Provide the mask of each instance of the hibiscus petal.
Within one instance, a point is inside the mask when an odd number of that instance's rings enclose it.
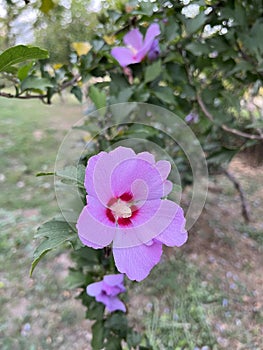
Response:
[[[151,153],[147,152],[142,152],[137,154],[137,158],[142,159],[150,163],[150,164],[154,164],[155,162],[154,156]]]
[[[122,67],[125,67],[131,64],[137,63],[139,62],[136,58],[134,53],[129,49],[125,47],[116,47],[111,50],[111,54],[119,63]]]
[[[113,312],[119,310],[125,312],[126,312],[126,308],[124,303],[115,296],[113,297],[111,297],[108,301],[107,306],[106,306],[109,312]]]
[[[176,213],[173,220],[170,224],[161,234],[154,238],[156,240],[170,247],[175,246],[179,247],[183,245],[187,240],[188,236],[187,232],[185,229],[185,220],[182,208],[181,208],[174,203],[170,201],[166,202],[171,202],[175,207]]]
[[[96,196],[104,206],[107,206],[110,200],[114,196],[112,192],[111,181],[111,177],[114,170],[119,164],[125,160],[130,158],[135,157],[135,153],[132,149],[123,147],[119,147],[108,153],[103,152],[102,156],[98,158],[94,168],[93,175],[93,185]],[[118,176],[120,177],[120,173]]]
[[[129,279],[133,280],[140,281],[147,277],[152,269],[160,260],[162,253],[162,244],[158,242],[154,242],[151,246],[141,245],[136,247],[126,248],[113,248],[113,254],[116,266],[119,271],[126,274]]]
[[[96,282],[88,285],[86,289],[87,294],[91,296],[96,296],[100,294],[102,290],[103,286],[103,281],[99,281],[101,282]]]
[[[104,247],[111,243],[115,234],[115,227],[109,226],[95,218],[89,211],[87,206],[85,206],[82,211],[80,215],[76,226],[77,228],[79,237],[83,244],[96,249]]]
[[[130,46],[136,50],[140,50],[143,44],[143,37],[139,30],[137,28],[130,31],[125,35],[123,39],[124,43],[128,46]]]
[[[173,187],[173,185],[171,181],[167,180],[166,180],[163,185],[164,187],[164,196],[166,196],[172,191]]]
[[[150,25],[146,33],[146,34],[142,48],[137,52],[136,57],[137,60],[142,61],[143,59],[150,50],[155,39],[155,37],[159,35],[160,33],[160,29],[158,24],[156,23]]]
[[[160,28],[158,24],[156,23],[152,23],[154,24],[151,24],[147,30],[144,41],[144,43],[146,43],[150,41],[152,46],[152,44],[156,36],[158,36],[161,32],[160,33]]]
[[[93,181],[93,175],[95,166],[99,158],[103,156],[107,152],[100,152],[100,153],[96,155],[89,158],[86,169],[85,174],[85,178],[84,185],[86,190],[88,194],[94,196],[96,195],[94,190]]]
[[[158,170],[163,180],[166,180],[171,170],[171,163],[168,161],[164,160],[161,160],[156,163],[156,167]]]
[[[106,283],[105,282],[104,280],[103,283],[103,291],[109,296],[115,296],[125,291],[125,287],[124,290],[118,286],[110,286]]]
[[[87,209],[90,214],[99,222],[104,225],[114,227],[116,226],[115,222],[112,222],[107,215],[107,207],[106,207],[103,205],[101,203],[97,198],[91,196],[87,196]]]
[[[112,274],[110,275],[105,275],[103,279],[105,283],[106,283],[110,286],[117,286],[115,285],[120,286],[118,285],[123,284],[124,276],[123,274]]]
[[[142,159],[134,158],[132,159],[128,159],[121,162],[119,164],[113,171],[111,177],[111,187],[115,196],[119,196],[124,193],[131,191],[131,187],[134,182],[139,180],[143,180],[147,186],[148,194],[147,199],[152,199],[161,198],[163,195],[163,181],[159,172],[155,167],[155,166]],[[134,198],[135,200],[138,198]]]
[[[185,238],[180,239],[181,235],[185,236],[184,224],[185,222],[183,217],[181,208],[176,204],[169,200],[153,200],[149,201],[146,201],[142,207],[138,211],[135,216],[130,218],[132,226],[117,228],[116,231],[113,242],[113,248],[125,248],[136,247],[142,244],[147,244],[152,240],[160,237],[160,241],[165,239],[164,243],[170,245],[179,245]],[[168,230],[165,236],[160,235]]]
[[[160,53],[160,50],[159,43],[158,39],[155,39],[152,44],[150,49],[148,53],[148,57],[150,61],[154,61],[155,60],[159,57]]]

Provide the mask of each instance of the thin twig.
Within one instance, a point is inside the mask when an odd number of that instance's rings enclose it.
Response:
[[[1,92],[0,91],[0,96],[3,97],[9,98],[26,99],[41,99],[41,100],[47,97],[46,93],[45,95],[29,95],[31,94],[25,95],[14,95],[9,93]]]
[[[235,135],[236,135],[250,139],[255,140],[263,140],[263,139],[262,135],[251,134],[226,126],[228,125],[222,124],[219,126],[224,130]],[[199,93],[196,93],[196,98],[199,105],[206,117],[212,122],[214,122],[214,120],[213,115],[209,112],[202,99]]]
[[[44,94],[34,95],[28,94],[24,95],[20,94],[14,95],[14,94],[2,92],[0,90],[0,96],[3,97],[7,98],[26,99],[40,99],[43,103],[47,103],[45,101],[46,98],[48,98],[48,94]],[[57,91],[58,93],[62,91],[68,87],[72,86],[76,83],[81,80],[81,76],[79,74],[75,76],[70,80],[58,86]]]
[[[263,140],[263,136],[260,132],[260,135],[252,134],[241,131],[234,128],[229,127],[225,124],[221,124],[220,126],[223,130],[233,134],[236,135],[250,139],[255,140]],[[214,118],[212,114],[209,111],[203,101],[200,94],[196,91],[196,99],[201,109],[206,117],[213,123],[214,123]],[[188,81],[190,85],[194,88],[195,88],[195,86],[193,82],[193,79],[190,72],[190,68],[187,62],[184,60]],[[182,57],[183,57],[182,52],[180,52]]]
[[[224,169],[223,168],[223,172],[227,177],[234,185],[238,192],[240,197],[242,209],[242,216],[243,216],[246,223],[250,222],[250,216],[247,202],[242,188],[240,184],[234,176],[234,175],[229,172],[228,170]]]

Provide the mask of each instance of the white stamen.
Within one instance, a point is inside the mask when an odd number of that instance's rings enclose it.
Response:
[[[114,212],[115,216],[123,218],[128,218],[132,216],[132,212],[130,207],[128,206],[126,202],[119,200],[111,206],[110,209]]]

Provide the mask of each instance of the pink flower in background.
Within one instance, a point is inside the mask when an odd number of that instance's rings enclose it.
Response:
[[[147,277],[151,270],[160,260],[162,253],[162,244],[169,246],[181,246],[187,241],[187,233],[185,229],[185,220],[182,209],[174,202],[163,198],[172,191],[172,184],[167,178],[171,169],[170,163],[165,160],[155,161],[154,156],[147,152],[136,154],[131,148],[119,147],[109,153],[102,152],[90,158],[86,169],[85,182],[85,187],[88,194],[87,199],[87,205],[83,208],[77,223],[78,235],[83,244],[96,249],[100,249],[113,243],[113,254],[116,266],[119,271],[126,274],[129,279],[140,281]]]
[[[88,295],[95,297],[96,301],[103,303],[106,307],[109,312],[114,312],[112,311],[120,310],[126,313],[126,308],[123,302],[119,300],[117,296],[121,293],[125,292],[126,290],[123,284],[123,280],[124,276],[123,274],[118,274],[114,275],[108,275],[104,276],[103,280],[99,282],[91,283],[93,284],[88,285],[86,290]]]
[[[123,39],[124,43],[125,43],[126,47],[116,47],[112,49],[111,53],[113,57],[117,60],[122,67],[125,67],[131,64],[139,63],[144,59],[146,55],[153,51],[158,45],[158,40],[156,43],[155,39],[160,33],[160,29],[158,24],[154,23],[155,24],[151,24],[147,30],[144,40],[143,41],[143,36],[137,28],[132,30],[125,35]],[[149,55],[153,57],[152,53]]]

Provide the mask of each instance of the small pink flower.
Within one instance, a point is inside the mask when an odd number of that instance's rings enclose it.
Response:
[[[153,58],[153,50],[155,49],[159,51],[158,42],[155,41],[155,39],[160,33],[160,29],[158,24],[155,23],[150,25],[146,33],[144,40],[143,41],[143,36],[137,28],[132,30],[125,35],[123,39],[124,43],[125,43],[126,47],[117,47],[112,49],[111,53],[113,57],[117,60],[122,67],[141,62],[149,52]]]
[[[155,162],[153,155],[147,152],[136,154],[131,148],[119,147],[108,153],[102,152],[90,158],[86,169],[85,182],[85,187],[88,194],[87,199],[87,205],[83,208],[77,223],[78,235],[83,244],[98,249],[108,246],[113,240],[113,254],[116,266],[119,271],[126,274],[129,279],[140,281],[147,277],[151,270],[160,260],[162,253],[162,244],[169,246],[181,246],[187,241],[187,233],[185,229],[185,220],[182,209],[175,203],[163,198],[171,192],[172,184],[167,178],[171,169],[169,161],[162,160]]]
[[[126,290],[123,284],[123,278],[124,278],[123,274],[118,274],[114,275],[108,275],[104,276],[102,281],[93,283],[87,286],[86,291],[88,295],[95,297],[96,301],[103,303],[108,311],[111,312],[119,310],[125,312],[126,312],[126,308],[123,302],[118,299],[117,295],[126,291]]]

